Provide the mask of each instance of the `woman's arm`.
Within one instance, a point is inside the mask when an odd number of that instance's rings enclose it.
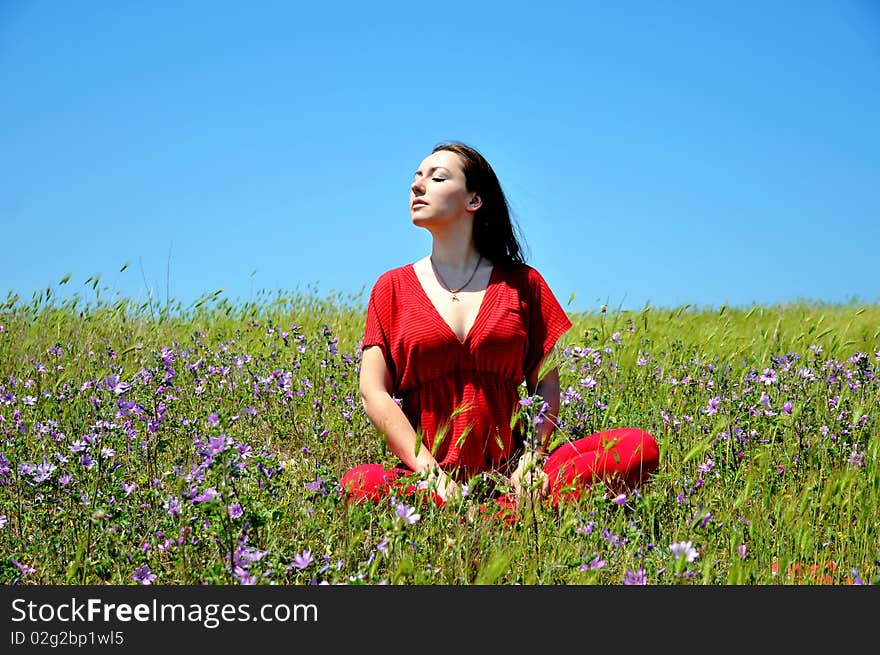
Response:
[[[537,432],[533,447],[527,446],[518,461],[516,469],[511,476],[511,483],[518,496],[523,496],[524,485],[543,495],[549,493],[549,479],[543,471],[543,464],[550,439],[556,423],[560,404],[560,386],[558,368],[554,367],[539,379],[539,373],[545,364],[543,360],[541,364],[526,380],[527,391],[531,395],[539,395],[548,406],[544,413],[544,420],[535,428]]]
[[[366,414],[379,433],[384,436],[391,451],[407,466],[416,472],[426,472],[437,475],[437,492],[445,501],[449,494],[457,490],[457,486],[439,467],[429,448],[423,443],[419,443],[417,453],[416,447],[419,437],[402,410],[393,399],[391,393],[393,386],[390,372],[381,349],[375,346],[370,346],[363,351],[359,382],[360,395]]]
[[[552,434],[555,428],[560,407],[560,384],[558,367],[554,367],[547,371],[543,378],[538,379],[539,373],[548,359],[555,355],[552,350],[537,369],[526,381],[528,393],[532,395],[539,395],[548,405],[544,419],[537,427],[536,449],[540,455],[545,454]]]

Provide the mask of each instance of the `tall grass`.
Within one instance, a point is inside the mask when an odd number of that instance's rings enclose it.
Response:
[[[373,505],[346,504],[337,483],[346,470],[361,463],[395,461],[367,420],[356,392],[364,311],[361,297],[281,293],[235,304],[214,293],[189,306],[134,302],[125,298],[57,301],[48,293],[28,304],[11,297],[0,313],[0,578],[6,584],[377,584],[830,584],[873,583],[880,577],[878,426],[880,395],[880,305],[802,303],[748,308],[666,308],[571,314],[574,326],[559,344],[563,401],[555,443],[610,427],[635,425],[653,433],[661,447],[661,468],[643,488],[622,498],[597,485],[589,495],[555,509],[541,505],[521,512],[515,521],[497,516],[476,478],[462,501],[440,508],[416,494]]]

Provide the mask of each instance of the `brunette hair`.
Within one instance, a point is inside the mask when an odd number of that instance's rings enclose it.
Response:
[[[495,265],[507,269],[525,263],[519,228],[512,219],[508,202],[498,179],[490,164],[476,149],[460,142],[451,141],[436,145],[432,152],[447,151],[457,154],[462,160],[467,189],[479,195],[483,205],[474,214],[473,235],[475,245],[479,253]]]

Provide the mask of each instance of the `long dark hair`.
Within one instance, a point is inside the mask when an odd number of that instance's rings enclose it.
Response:
[[[482,206],[475,212],[473,226],[473,238],[478,252],[495,265],[505,269],[510,269],[525,262],[521,239],[520,230],[511,216],[508,202],[498,179],[490,164],[476,149],[460,142],[451,141],[436,145],[432,152],[447,151],[457,154],[462,159],[467,189],[477,194],[482,201]]]

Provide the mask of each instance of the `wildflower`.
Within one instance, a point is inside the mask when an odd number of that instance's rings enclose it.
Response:
[[[623,585],[646,585],[647,582],[644,568],[638,568],[635,572],[631,570],[627,570],[623,580]]]
[[[397,504],[395,512],[406,524],[411,525],[419,521],[422,515],[415,513],[415,508],[406,506],[403,502]]]
[[[267,551],[262,551],[252,547],[240,545],[233,555],[236,566],[247,566],[248,563],[260,561],[267,553]]]
[[[56,467],[48,462],[45,456],[44,456],[42,464],[38,465],[34,470],[34,482],[39,483],[48,479],[56,468]]]
[[[209,424],[213,427],[216,427],[220,422],[219,417],[217,413],[212,413],[208,416],[207,420]]]
[[[153,572],[152,574],[148,565],[144,565],[135,569],[132,579],[137,582],[143,585],[150,585],[158,577]]]
[[[26,575],[37,572],[35,569],[12,558],[12,563],[21,571],[22,575]]]
[[[709,402],[704,410],[707,416],[711,416],[717,413],[721,400],[720,396],[715,396],[709,400]]]
[[[784,414],[789,415],[792,413],[793,407],[792,403],[790,401],[786,401],[782,406],[782,410]]]
[[[247,570],[241,567],[234,567],[233,572],[236,578],[238,578],[240,584],[245,586],[256,585],[256,577]]]
[[[291,567],[300,570],[307,568],[314,560],[310,550],[305,550],[294,556]]]
[[[699,473],[703,474],[707,473],[713,469],[715,465],[714,461],[708,458],[705,463],[701,464],[698,468]]]
[[[592,376],[588,375],[579,380],[581,386],[588,389],[592,389],[596,386],[597,382]]]
[[[617,505],[622,505],[626,503],[627,499],[627,495],[626,493],[622,493],[620,494],[614,498],[612,502]]]
[[[854,444],[852,452],[846,462],[857,469],[864,466],[864,452],[859,450],[858,444]]]
[[[126,496],[128,496],[136,489],[136,485],[134,484],[128,484],[124,482],[121,483],[121,484]]]
[[[215,500],[219,500],[223,497],[217,491],[215,487],[209,487],[202,493],[193,498],[193,502],[201,503],[202,502],[210,502]]]
[[[3,514],[0,514],[0,529],[6,528],[5,527],[7,523],[7,516]]]
[[[595,521],[588,521],[584,526],[577,528],[576,533],[577,534],[582,536],[586,536],[592,533],[595,525]]]
[[[585,563],[580,566],[579,569],[581,572],[589,570],[597,570],[602,568],[606,565],[606,561],[601,559],[598,553],[589,563]]]
[[[758,379],[766,385],[770,385],[774,383],[778,378],[775,370],[771,368],[766,368],[761,374]]]
[[[125,393],[131,389],[131,385],[126,382],[120,381],[119,376],[114,374],[105,378],[105,385],[107,389],[111,391],[116,395],[120,395]]]
[[[244,514],[243,509],[240,503],[236,502],[228,507],[228,514],[230,518],[235,519],[239,518]]]
[[[171,516],[176,518],[179,515],[181,507],[180,499],[176,496],[171,496],[163,505],[163,507]]]
[[[698,527],[705,528],[709,523],[713,517],[712,512],[707,512],[698,522]]]
[[[676,558],[683,558],[689,563],[694,561],[699,555],[698,551],[693,546],[692,542],[688,541],[672,543],[668,548],[672,551]]]
[[[612,341],[617,344],[620,344],[621,342],[620,332],[618,330],[616,333],[615,331],[611,337]]]

